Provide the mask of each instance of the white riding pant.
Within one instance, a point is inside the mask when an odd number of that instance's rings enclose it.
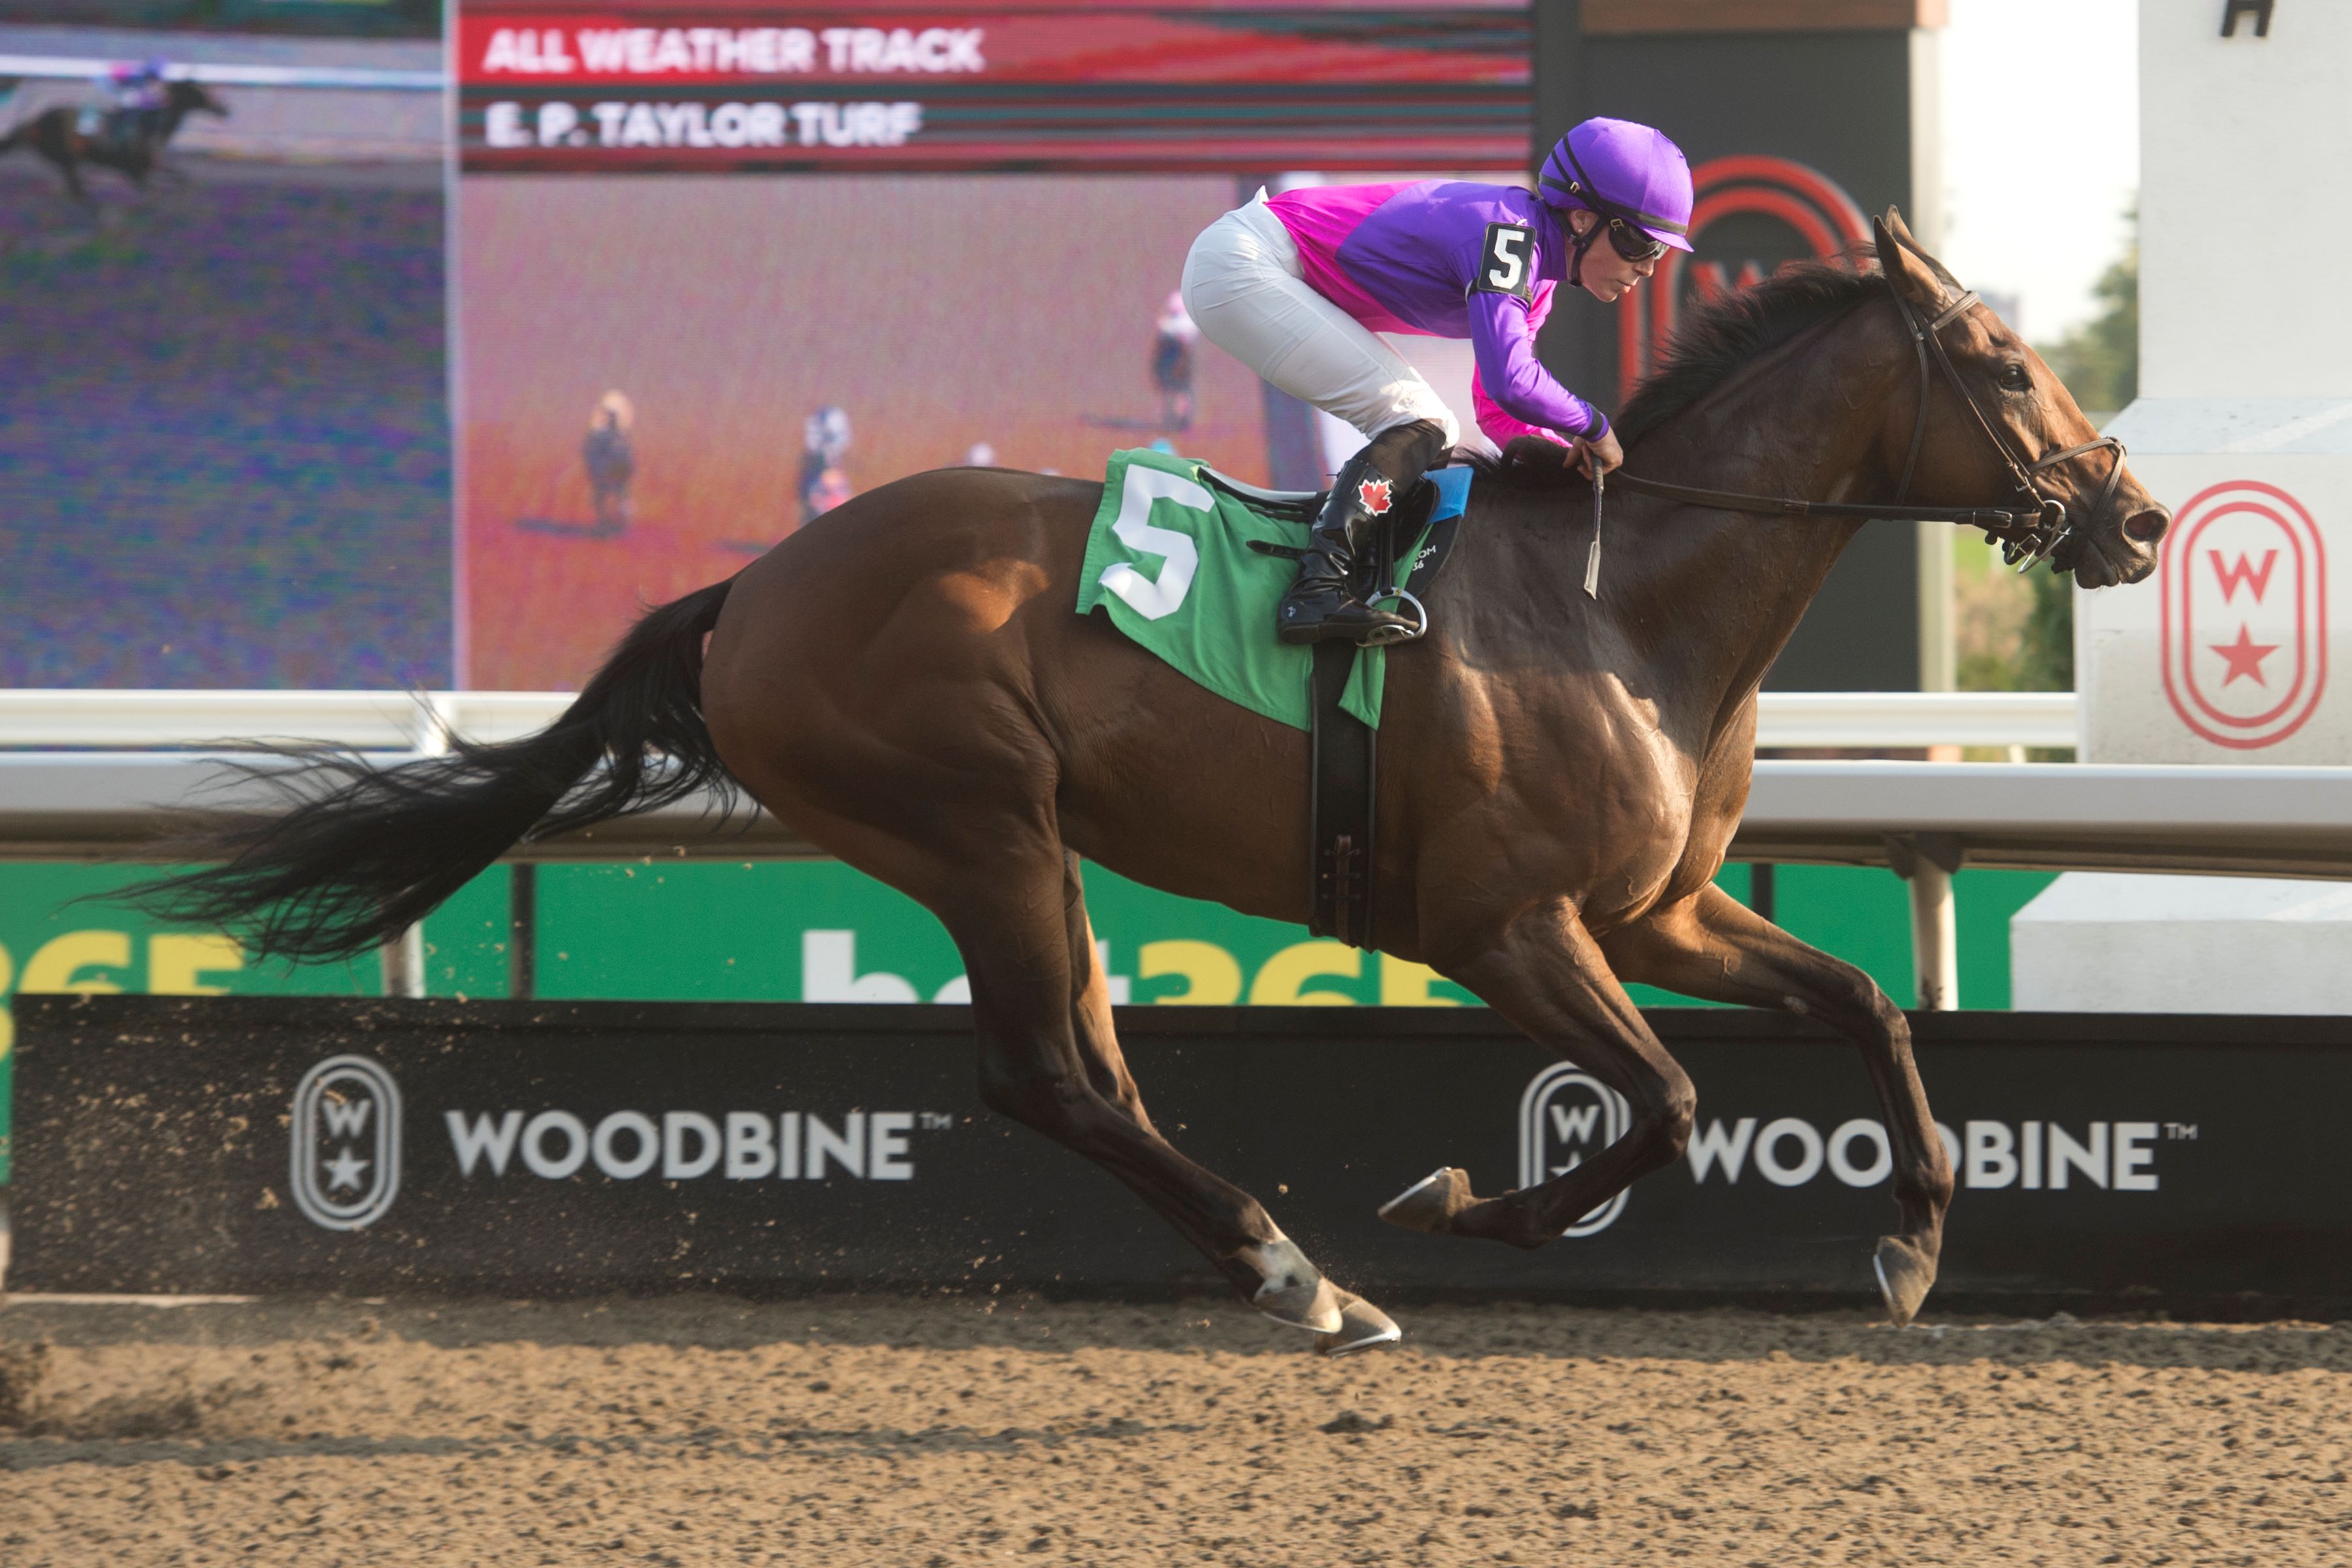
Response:
[[[1205,336],[1282,391],[1352,425],[1369,439],[1392,427],[1427,419],[1442,427],[1449,447],[1462,439],[1458,421],[1428,383],[1384,341],[1306,282],[1295,241],[1269,208],[1260,197],[1214,221],[1193,243],[1182,271],[1181,292],[1187,310]]]

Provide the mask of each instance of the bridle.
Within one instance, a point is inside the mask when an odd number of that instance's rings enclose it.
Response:
[[[1937,521],[1980,528],[2002,543],[2004,561],[2023,570],[2051,554],[2074,534],[2066,504],[2042,492],[2033,477],[2100,449],[2112,449],[2115,460],[2091,516],[2104,515],[2119,487],[2125,468],[2125,446],[2109,435],[2030,459],[2021,454],[1977,401],[1940,341],[1940,331],[1983,303],[1975,290],[1963,291],[1930,319],[1910,302],[1891,278],[1889,291],[1913,341],[1918,369],[1918,405],[1903,473],[1894,500],[1884,503],[1828,502],[1668,484],[1616,470],[1614,482],[1635,491],[1718,510],[1764,514]],[[2007,468],[2018,504],[1992,509],[1914,506],[1905,504],[1924,444],[1934,383],[1933,362]],[[1936,265],[1905,237],[1896,241],[1934,268]]]

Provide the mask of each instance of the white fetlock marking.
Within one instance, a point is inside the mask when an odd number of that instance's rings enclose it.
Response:
[[[1276,1322],[1318,1332],[1334,1331],[1340,1326],[1335,1291],[1295,1244],[1280,1235],[1264,1246],[1243,1248],[1235,1257],[1258,1273],[1263,1283],[1252,1298],[1253,1304]]]
[[[1450,1174],[1452,1167],[1441,1167],[1380,1207],[1376,1216],[1384,1218],[1432,1186],[1442,1182]]]
[[[1281,1237],[1261,1247],[1242,1248],[1237,1257],[1258,1272],[1263,1282],[1253,1300],[1261,1300],[1282,1291],[1313,1284],[1322,1277],[1299,1248],[1286,1237]]]

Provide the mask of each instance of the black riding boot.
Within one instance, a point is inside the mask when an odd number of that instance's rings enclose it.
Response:
[[[1365,603],[1351,580],[1363,552],[1377,539],[1381,519],[1405,498],[1444,452],[1443,433],[1434,424],[1422,422],[1388,430],[1345,463],[1311,531],[1309,548],[1277,612],[1277,636],[1285,643],[1306,644],[1343,637],[1363,644],[1389,632],[1411,632],[1413,621]]]

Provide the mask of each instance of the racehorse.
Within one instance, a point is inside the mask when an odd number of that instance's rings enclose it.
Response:
[[[1590,481],[1523,447],[1482,468],[1424,638],[1391,657],[1384,701],[1376,925],[1383,950],[1429,964],[1625,1098],[1631,1128],[1602,1153],[1532,1187],[1481,1197],[1451,1168],[1410,1187],[1382,1215],[1421,1231],[1538,1247],[1685,1147],[1696,1092],[1626,994],[1625,982],[1814,1016],[1859,1047],[1890,1132],[1898,1226],[1873,1255],[1890,1316],[1907,1323],[1933,1282],[1953,1177],[1914,1063],[1906,1016],[1861,970],[1798,942],[1713,885],[1749,788],[1759,684],[1862,519],[1835,511],[1977,521],[2092,588],[2146,578],[2168,520],[2036,355],[1904,235],[1893,212],[1877,226],[1876,267],[1805,264],[1702,309],[1620,417],[1629,475],[1685,496],[1620,498],[1601,597],[1582,593]],[[536,736],[373,772],[353,756],[314,755],[281,814],[218,823],[190,852],[226,860],[151,895],[173,917],[243,926],[262,951],[354,954],[404,931],[515,843],[735,784],[809,841],[919,900],[946,925],[968,966],[984,1101],[1112,1172],[1205,1255],[1250,1302],[1336,1352],[1397,1337],[1384,1313],[1324,1279],[1254,1197],[1183,1156],[1153,1123],[1121,1056],[1079,881],[1082,856],[1157,888],[1295,922],[1309,913],[1308,737],[1210,694],[1073,604],[1099,483],[969,468],[919,474],[866,494],[795,533],[736,576],[647,613],[558,722]]]
[[[147,176],[158,166],[161,154],[189,113],[201,111],[226,118],[229,109],[198,82],[177,79],[167,83],[163,106],[156,110],[114,109],[100,113],[95,131],[85,129],[87,110],[65,105],[43,110],[0,137],[0,155],[26,145],[58,169],[75,200],[89,200],[79,172],[84,163],[116,169],[143,189]]]

